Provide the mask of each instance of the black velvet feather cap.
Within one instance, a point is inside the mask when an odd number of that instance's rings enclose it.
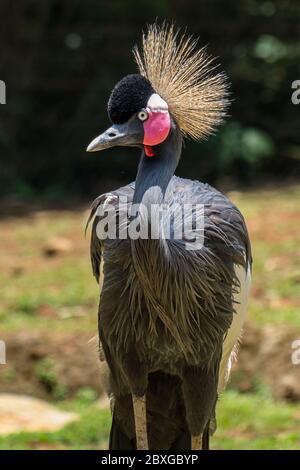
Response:
[[[113,124],[121,124],[125,122],[137,112],[146,107],[148,101],[151,95],[155,92],[149,80],[141,75],[139,74],[130,74],[121,79],[115,86],[110,96],[108,103],[108,115]]]

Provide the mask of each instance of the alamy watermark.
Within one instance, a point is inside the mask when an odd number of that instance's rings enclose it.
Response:
[[[300,339],[299,339],[292,341],[291,348],[294,350],[291,355],[291,361],[293,365],[299,365],[300,363]]]
[[[300,103],[300,80],[294,80],[292,83],[291,88],[294,90],[291,96],[291,100],[294,105],[299,105]]]
[[[181,240],[186,250],[198,250],[202,248],[204,244],[204,204],[182,204],[176,203],[169,205],[165,203],[147,203],[147,197],[143,198],[143,202],[139,204],[129,204],[126,196],[116,197],[113,195],[107,197],[105,203],[100,205],[97,210],[97,215],[100,219],[97,224],[96,231],[98,238],[102,240],[109,239],[128,239],[135,240],[139,239],[150,240]]]
[[[0,104],[6,104],[6,85],[4,81],[2,80],[0,80]]]
[[[5,365],[6,363],[6,345],[4,341],[2,340],[0,340],[0,365]]]

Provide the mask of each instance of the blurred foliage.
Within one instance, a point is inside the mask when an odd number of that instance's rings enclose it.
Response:
[[[1,160],[0,187],[1,194],[16,194],[24,198],[33,197],[61,198],[67,194],[85,196],[134,179],[138,156],[131,150],[117,149],[101,154],[86,155],[85,147],[93,137],[107,126],[106,103],[113,85],[124,75],[136,71],[131,51],[133,44],[140,41],[142,29],[156,18],[172,20],[200,38],[201,44],[209,44],[209,50],[217,59],[231,80],[232,104],[227,122],[215,136],[201,145],[188,141],[178,173],[184,176],[212,181],[229,178],[248,184],[269,177],[299,177],[300,161],[299,107],[291,103],[291,83],[300,77],[300,49],[299,36],[300,4],[298,0],[184,0],[129,0],[125,2],[120,0],[53,0],[12,2],[8,0],[2,0],[0,5],[1,23],[0,78],[7,83],[7,104],[0,107],[0,155]]]
[[[48,392],[52,394],[53,398],[57,400],[61,400],[65,398],[67,394],[67,391],[63,384],[60,384],[58,380],[57,375],[55,371],[55,364],[51,359],[46,357],[42,359],[37,363],[35,372],[38,379],[46,388]]]

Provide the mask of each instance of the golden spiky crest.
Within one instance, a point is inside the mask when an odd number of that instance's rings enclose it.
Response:
[[[141,53],[136,45],[133,52],[141,74],[150,81],[154,90],[167,102],[170,111],[184,136],[189,136],[197,140],[207,137],[223,119],[229,102],[227,98],[228,94],[228,87],[226,77],[223,73],[215,73],[216,68],[211,57],[207,55],[205,47],[197,49],[198,40],[184,34],[180,34],[180,30],[176,30],[173,24],[169,25],[165,23],[161,26],[155,23],[148,26],[147,34],[143,34],[142,47]]]

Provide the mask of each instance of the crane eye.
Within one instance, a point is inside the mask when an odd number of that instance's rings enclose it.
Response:
[[[138,117],[140,121],[145,121],[147,120],[149,116],[147,111],[143,110],[138,113]]]

